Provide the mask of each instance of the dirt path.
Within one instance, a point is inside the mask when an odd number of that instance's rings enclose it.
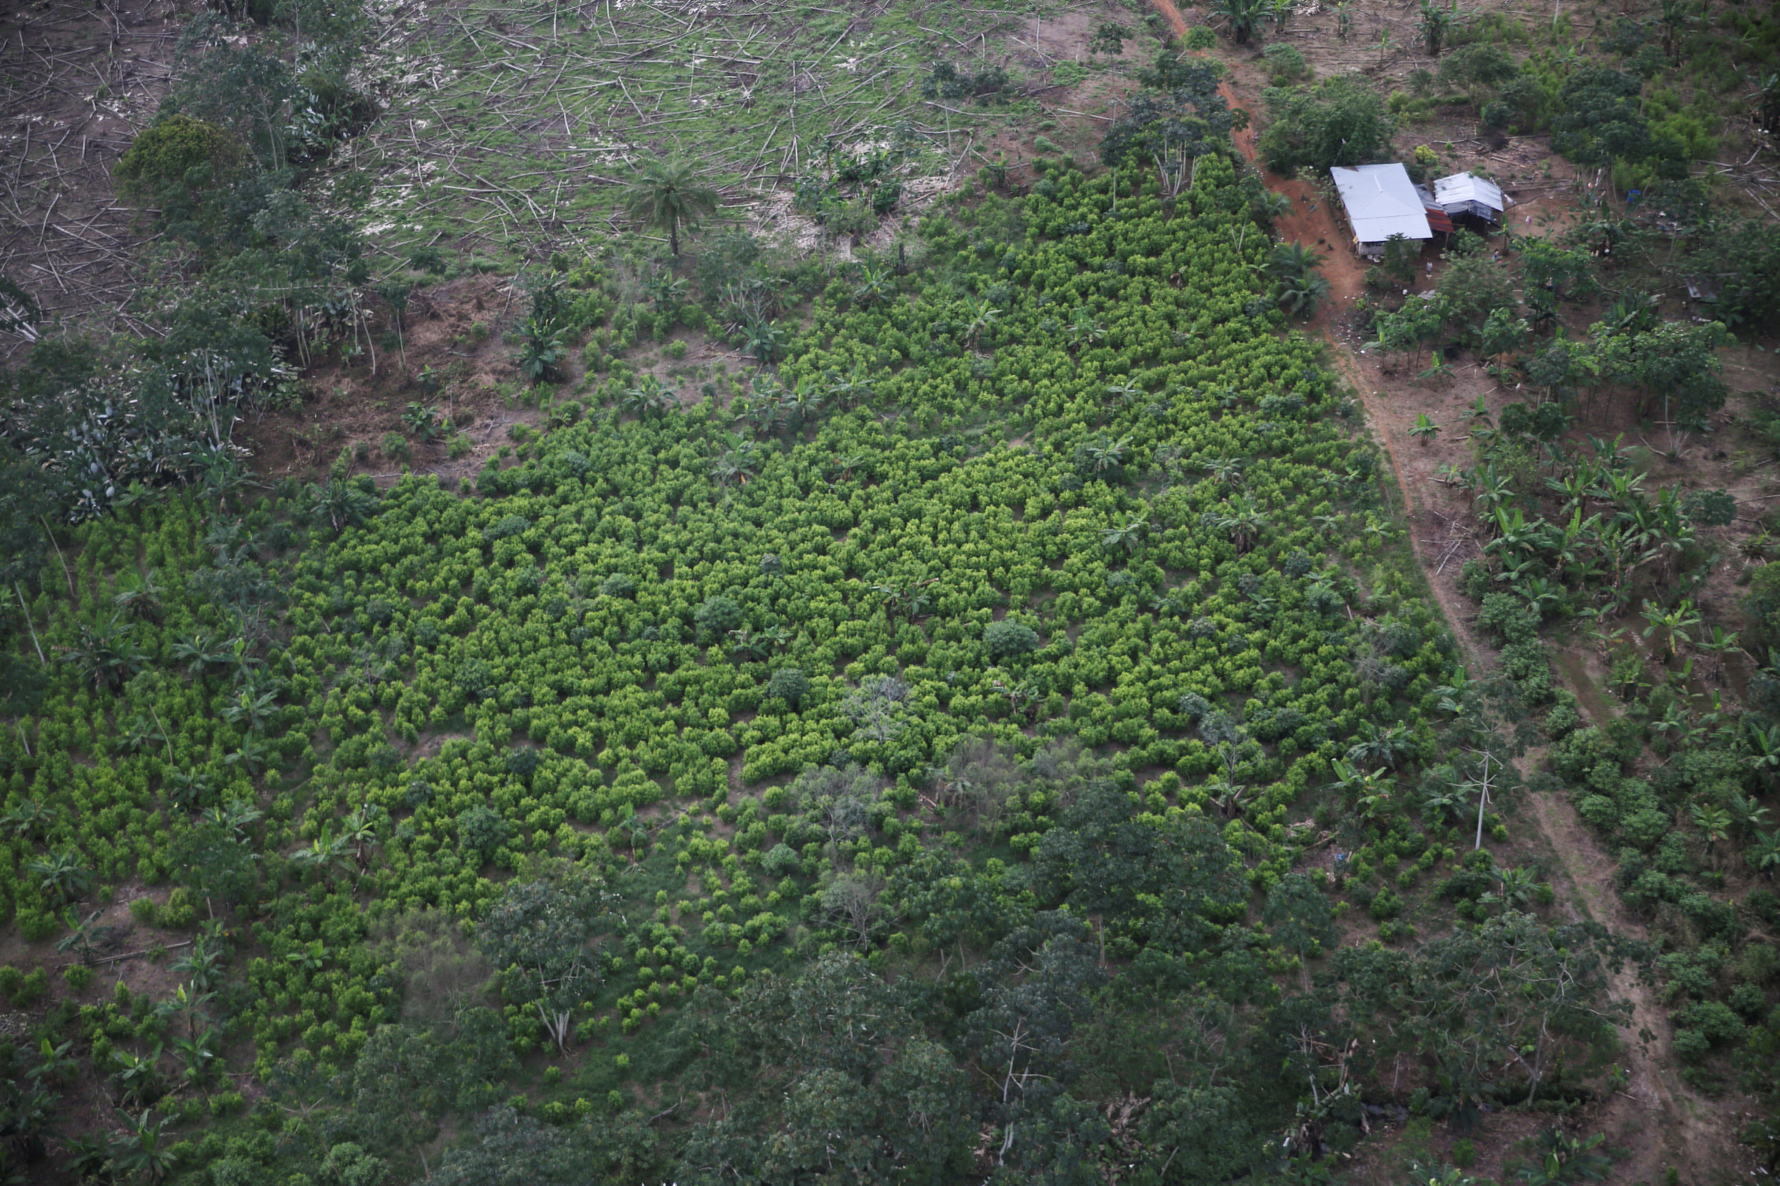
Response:
[[[1715,1181],[1747,1176],[1755,1169],[1748,1148],[1737,1143],[1731,1110],[1721,1101],[1708,1103],[1677,1079],[1667,1017],[1653,986],[1641,982],[1628,967],[1612,978],[1612,993],[1632,1004],[1633,1016],[1621,1032],[1627,1082],[1598,1109],[1592,1121],[1612,1144],[1630,1149],[1630,1157],[1614,1167],[1618,1180],[1658,1182],[1670,1166],[1682,1169],[1688,1181]],[[1646,927],[1628,913],[1613,881],[1616,863],[1560,792],[1528,796],[1539,827],[1550,842],[1568,889],[1559,899],[1573,919],[1591,919],[1626,937],[1646,939]]]
[[[1284,179],[1266,170],[1259,162],[1253,133],[1240,133],[1233,138],[1238,151],[1256,167],[1267,187],[1292,199],[1290,211],[1274,221],[1280,238],[1315,247],[1327,257],[1321,269],[1331,285],[1331,295],[1306,328],[1322,335],[1328,344],[1328,359],[1356,393],[1391,464],[1396,483],[1403,496],[1405,515],[1411,525],[1411,542],[1419,562],[1430,575],[1429,588],[1452,627],[1465,642],[1474,666],[1480,658],[1486,661],[1494,657],[1471,630],[1470,609],[1450,583],[1432,579],[1442,563],[1462,561],[1463,557],[1435,555],[1419,528],[1432,517],[1417,495],[1428,479],[1412,465],[1407,471],[1384,421],[1387,409],[1334,329],[1363,290],[1367,267],[1350,248],[1324,195],[1306,179]],[[1149,0],[1182,39],[1189,29],[1173,0]],[[1228,75],[1218,89],[1232,107],[1242,106],[1243,102]]]
[[[1331,298],[1312,324],[1316,326],[1348,304],[1363,291],[1365,267],[1352,252],[1345,249],[1346,236],[1342,233],[1324,195],[1307,179],[1284,179],[1267,171],[1259,162],[1253,130],[1234,136],[1236,149],[1257,168],[1269,189],[1292,199],[1291,210],[1275,220],[1275,229],[1283,241],[1313,246],[1328,257],[1321,270],[1332,286]],[[1189,28],[1173,0],[1149,0],[1156,11],[1166,19],[1178,37],[1185,39]],[[1233,108],[1244,106],[1227,78],[1218,89]]]
[[[1376,438],[1389,459],[1402,497],[1414,552],[1473,672],[1494,664],[1494,652],[1472,630],[1472,609],[1445,568],[1467,558],[1443,542],[1437,555],[1423,531],[1451,528],[1459,508],[1433,479],[1433,463],[1425,455],[1404,459],[1396,445],[1415,412],[1386,399],[1367,375],[1377,364],[1364,366],[1337,330],[1355,299],[1364,292],[1366,266],[1350,248],[1324,195],[1307,180],[1279,178],[1260,166],[1253,132],[1235,136],[1236,149],[1257,167],[1267,187],[1292,199],[1292,208],[1275,222],[1280,238],[1315,247],[1329,258],[1322,268],[1332,287],[1331,297],[1308,328],[1326,338],[1329,361],[1357,394]],[[1652,985],[1642,984],[1629,967],[1614,977],[1611,991],[1632,1004],[1633,1018],[1621,1034],[1627,1082],[1596,1109],[1589,1123],[1631,1154],[1614,1169],[1615,1180],[1657,1182],[1673,1166],[1694,1182],[1748,1174],[1749,1152],[1735,1141],[1733,1109],[1704,1101],[1676,1078],[1667,1020]],[[1559,897],[1572,919],[1593,919],[1628,937],[1644,938],[1647,930],[1626,908],[1612,880],[1617,865],[1561,792],[1530,795],[1532,812],[1557,861],[1568,890]],[[1183,39],[1189,30],[1173,0],[1149,0]],[[1244,105],[1228,75],[1220,90],[1233,107]],[[1459,393],[1450,392],[1448,402],[1455,412]]]

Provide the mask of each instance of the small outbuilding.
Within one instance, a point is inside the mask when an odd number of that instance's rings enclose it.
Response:
[[[1395,163],[1331,168],[1330,173],[1341,199],[1357,250],[1363,255],[1373,257],[1382,256],[1387,241],[1397,235],[1415,241],[1428,241],[1434,236],[1424,205],[1404,165]]]
[[[1434,180],[1433,186],[1434,203],[1449,216],[1469,215],[1492,224],[1500,224],[1508,201],[1499,186],[1468,172]]]

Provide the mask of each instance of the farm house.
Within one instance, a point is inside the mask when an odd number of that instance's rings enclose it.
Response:
[[[1500,187],[1493,183],[1468,172],[1464,172],[1435,180],[1433,184],[1433,203],[1449,217],[1470,216],[1494,225],[1499,224],[1508,201]]]
[[[1369,257],[1382,256],[1386,240],[1399,235],[1411,240],[1426,241],[1434,235],[1426,207],[1402,163],[1394,163],[1331,168],[1330,173],[1338,191],[1358,252]]]

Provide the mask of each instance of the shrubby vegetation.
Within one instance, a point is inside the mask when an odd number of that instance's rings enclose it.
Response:
[[[541,1180],[572,1180],[572,1165],[685,1182],[830,1177],[1072,1181],[1113,1163],[1204,1181],[1311,1166],[1359,1140],[1367,1092],[1454,1117],[1488,1104],[1580,1099],[1613,1034],[1601,969],[1619,953],[1598,931],[1550,929],[1524,872],[1495,867],[1481,835],[1506,836],[1517,698],[1462,676],[1379,499],[1377,467],[1308,341],[1285,329],[1248,191],[1222,153],[1205,152],[1177,192],[1143,162],[1101,179],[1053,169],[1028,196],[921,223],[923,269],[835,276],[731,408],[634,399],[619,370],[514,464],[491,461],[469,497],[422,477],[283,485],[245,513],[232,490],[117,502],[46,549],[28,532],[12,661],[41,682],[5,740],[3,900],[25,938],[101,945],[85,914],[132,879],[171,891],[140,916],[189,935],[174,999],[58,1004],[42,1031],[108,1077],[141,1120],[91,1164],[142,1156],[225,1181],[277,1170],[369,1182],[398,1167],[479,1183],[520,1164]],[[551,334],[616,333],[593,271],[533,287],[531,319]],[[224,1050],[243,1050],[269,1099],[207,1135],[197,1121],[241,1106],[219,1090]],[[1499,967],[1513,1005],[1455,1009],[1438,987],[1476,965]],[[1376,922],[1378,941],[1330,960],[1350,902]],[[465,1146],[421,1167],[439,1124],[472,1114]],[[1455,904],[1460,928],[1449,937],[1413,902]],[[1505,1069],[1492,1052],[1505,1042],[1531,1052]]]

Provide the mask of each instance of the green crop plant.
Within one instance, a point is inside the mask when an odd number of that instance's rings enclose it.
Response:
[[[42,668],[43,696],[0,741],[0,888],[26,941],[49,942],[90,916],[95,887],[142,883],[176,986],[59,1007],[69,1038],[135,1113],[110,1156],[143,1179],[183,1166],[223,1067],[266,1091],[204,1171],[222,1181],[242,1160],[322,1181],[401,1174],[481,1180],[521,1153],[538,1172],[695,1182],[731,1165],[743,1180],[967,1180],[985,1128],[1021,1180],[1139,1157],[1147,1174],[1209,1182],[1270,1173],[1276,1150],[1311,1157],[1300,1106],[1317,1099],[1358,1140],[1358,1094],[1329,1102],[1330,1052],[1377,1041],[1381,1060],[1429,1058],[1456,1114],[1589,1066],[1614,1035],[1592,931],[1553,927],[1484,877],[1462,933],[1441,934],[1425,877],[1476,828],[1515,793],[1486,691],[1463,679],[1334,381],[1270,291],[1273,250],[1227,157],[1207,152],[1176,193],[1140,158],[1096,179],[1059,164],[1025,196],[920,222],[921,265],[819,274],[760,318],[745,396],[687,406],[628,366],[587,384],[582,414],[549,416],[465,488],[423,474],[282,484],[245,509],[193,488],[63,528],[67,579],[50,549],[15,591],[46,652],[15,632],[17,658]],[[532,323],[549,333],[623,334],[683,307],[665,280],[623,306],[573,279],[529,284]],[[1293,868],[1318,845],[1313,814],[1353,837],[1337,877],[1381,926],[1377,945],[1337,947],[1330,878]],[[1098,1137],[1106,1103],[1155,1094],[1137,1153]],[[1462,1011],[1441,1008],[1438,989],[1471,966],[1497,969]],[[688,1105],[719,1076],[734,1101],[726,1115]],[[1198,1034],[1216,1030],[1245,1061],[1229,1076]],[[1732,814],[1725,840],[1760,850],[1767,830]],[[1520,598],[1486,617],[1525,644]],[[156,610],[116,599],[155,573]],[[1522,520],[1497,552],[1543,546]],[[1558,962],[1546,981],[1504,953]],[[34,984],[0,973],[16,1007]],[[440,1161],[431,1133],[460,1133]],[[1186,1011],[1212,1028],[1175,1033]]]

